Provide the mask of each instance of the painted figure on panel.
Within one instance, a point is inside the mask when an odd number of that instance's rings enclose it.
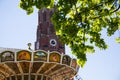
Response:
[[[37,51],[39,52],[35,52],[34,55],[34,60],[37,61],[47,61],[47,53],[46,53],[42,51]]]
[[[26,51],[20,51],[19,53],[18,51],[17,60],[31,60],[31,56],[30,52]]]
[[[14,53],[12,52],[7,51],[3,53],[2,56],[2,61],[14,61]]]
[[[60,63],[60,58],[61,56],[57,53],[51,53],[50,56],[49,60],[51,61],[49,62],[56,62]]]
[[[76,68],[77,63],[75,58],[74,60],[73,58],[72,62],[71,67]]]
[[[71,59],[69,56],[65,55],[64,57],[63,55],[62,64],[65,64],[70,65]]]

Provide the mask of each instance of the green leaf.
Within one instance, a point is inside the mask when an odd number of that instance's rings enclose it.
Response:
[[[120,37],[118,37],[117,39],[116,37],[116,42],[119,43],[120,43]]]

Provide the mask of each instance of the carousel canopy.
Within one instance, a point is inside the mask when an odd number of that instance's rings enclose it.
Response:
[[[49,51],[47,52],[43,50],[37,50],[33,51],[29,50],[16,49],[6,48],[0,48],[0,80],[58,80],[69,79],[74,77],[78,71],[79,67],[76,62],[76,59],[72,58],[68,55],[62,54],[56,51],[49,52]]]

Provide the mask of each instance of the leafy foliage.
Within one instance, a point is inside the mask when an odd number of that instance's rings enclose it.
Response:
[[[120,43],[120,37],[118,38],[116,38],[116,42],[119,43]]]
[[[20,5],[21,8],[27,11],[27,14],[29,14],[33,12],[34,8],[34,6],[39,9],[41,9],[45,7],[48,8],[56,8],[56,11],[52,17],[52,20],[55,26],[56,30],[56,34],[60,36],[61,37],[61,41],[66,44],[69,45],[72,50],[72,53],[77,56],[78,60],[78,63],[82,66],[84,65],[87,60],[86,55],[86,53],[90,53],[95,51],[94,48],[95,46],[101,49],[105,49],[107,48],[107,44],[105,43],[103,38],[101,37],[101,33],[102,29],[106,28],[107,30],[107,35],[109,36],[113,35],[116,30],[118,30],[118,28],[120,25],[120,10],[119,12],[120,4],[120,0],[21,0]]]

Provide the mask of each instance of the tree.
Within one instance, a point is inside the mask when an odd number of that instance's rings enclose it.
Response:
[[[86,57],[86,53],[91,53],[95,52],[94,46],[95,47],[97,47],[101,49],[106,49],[107,47],[107,45],[104,40],[101,36],[101,32],[103,29],[107,29],[107,35],[109,36],[113,35],[116,30],[120,29],[120,10],[119,12],[120,4],[120,0],[21,0],[20,3],[20,7],[26,11],[28,13],[26,14],[31,14],[34,10],[35,6],[37,9],[41,9],[45,7],[48,8],[56,8],[56,11],[52,17],[52,20],[55,26],[56,30],[56,34],[60,36],[62,42],[69,46],[70,46],[71,49],[73,54],[77,56],[78,60],[78,63],[82,66],[84,65],[87,60]],[[117,40],[119,41],[120,39],[118,38]]]

